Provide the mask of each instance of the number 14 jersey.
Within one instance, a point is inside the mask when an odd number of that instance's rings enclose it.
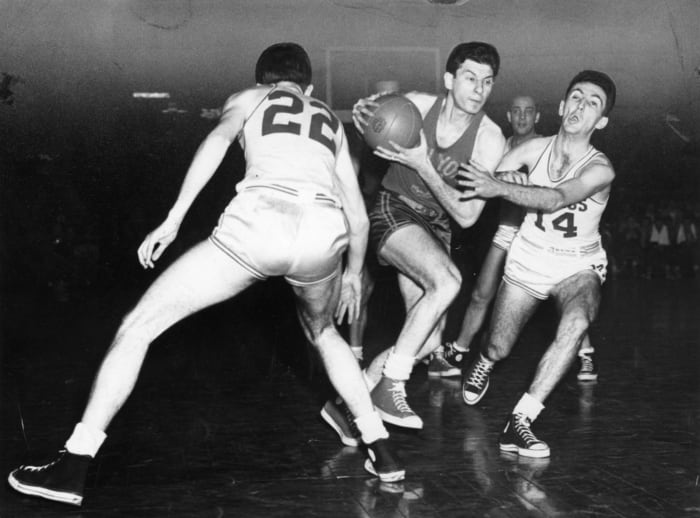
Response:
[[[541,210],[529,209],[518,233],[528,241],[544,247],[559,249],[563,252],[574,252],[585,253],[587,249],[600,246],[599,222],[609,199],[609,193],[606,191],[597,193],[581,201],[547,214]],[[592,147],[558,179],[553,179],[549,172],[553,146],[556,137],[552,137],[529,175],[529,184],[543,187],[556,188],[564,182],[577,176],[594,160],[604,158],[604,154]]]

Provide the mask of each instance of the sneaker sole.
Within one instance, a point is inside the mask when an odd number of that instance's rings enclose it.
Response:
[[[359,441],[352,437],[346,436],[342,429],[325,409],[324,407],[320,413],[322,418],[338,435],[340,439],[342,444],[346,446],[353,447],[359,447]]]
[[[374,468],[373,464],[370,459],[366,459],[364,466],[365,470],[371,474],[378,477],[381,482],[395,482],[399,481],[404,480],[405,476],[405,470],[398,470],[387,473],[378,473]]]
[[[530,450],[525,448],[521,448],[514,444],[499,444],[500,451],[504,452],[515,453],[519,455],[524,457],[535,458],[545,458],[550,456],[550,449],[548,448],[545,450]]]
[[[597,381],[598,375],[596,374],[578,374],[576,378],[580,381]]]
[[[461,375],[462,373],[461,369],[457,368],[452,369],[443,371],[428,371],[428,377],[438,378],[439,377],[456,377]]]
[[[8,482],[11,487],[20,493],[45,499],[70,504],[76,506],[81,506],[83,498],[82,496],[71,493],[56,491],[41,487],[26,485],[17,480],[14,476],[14,471],[8,477]]]
[[[468,400],[463,386],[462,390],[462,394],[464,402],[468,405],[471,406],[475,405],[483,398],[487,391],[489,387],[490,383],[490,379],[487,381],[483,391],[481,393],[475,400],[471,401]]]
[[[401,427],[413,429],[423,429],[423,421],[419,416],[415,415],[408,418],[401,418],[393,415],[384,411],[380,408],[375,406],[376,411],[378,412],[383,421]]]

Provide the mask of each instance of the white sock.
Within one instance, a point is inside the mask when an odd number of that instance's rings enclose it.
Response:
[[[544,408],[543,404],[529,394],[525,392],[513,410],[513,414],[522,414],[529,418],[532,423]]]
[[[413,369],[415,357],[398,353],[392,350],[386,360],[383,370],[383,375],[389,378],[396,380],[404,381],[408,380]]]
[[[82,455],[88,455],[94,458],[107,436],[103,431],[89,427],[80,421],[75,427],[73,433],[65,444],[66,450],[73,454]]]
[[[372,411],[357,418],[355,420],[357,427],[361,434],[363,442],[367,444],[371,443],[379,439],[385,439],[389,437],[389,435],[379,415],[376,411]]]
[[[469,349],[467,348],[463,348],[457,341],[453,341],[452,343],[451,341],[451,346],[456,350],[463,353],[468,352]]]

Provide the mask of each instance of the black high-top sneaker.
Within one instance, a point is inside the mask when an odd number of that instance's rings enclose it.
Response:
[[[385,482],[394,482],[403,480],[405,477],[405,469],[402,463],[394,451],[389,439],[379,439],[366,445],[368,458],[365,462],[364,466],[367,471],[372,474],[379,477],[380,481]]]
[[[88,455],[81,455],[73,454],[65,450],[61,450],[58,457],[53,461],[45,465],[37,466],[21,466],[9,474],[8,481],[12,488],[24,494],[74,505],[78,506],[82,504],[86,474],[92,457]]]
[[[531,430],[531,423],[529,418],[522,414],[512,414],[505,428],[500,437],[499,446],[501,451],[516,453],[522,456],[536,458],[550,457],[550,448],[546,443],[537,439]]]

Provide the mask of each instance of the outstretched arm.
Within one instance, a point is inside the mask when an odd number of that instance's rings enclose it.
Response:
[[[579,176],[565,181],[555,188],[542,187],[531,185],[524,185],[508,180],[507,175],[491,175],[473,161],[467,164],[457,183],[466,189],[463,195],[464,199],[501,197],[513,203],[527,208],[552,212],[585,199],[596,193],[607,189],[613,181],[615,175],[611,163],[605,158],[600,158],[591,162]],[[519,154],[517,148],[505,158],[499,169],[522,165],[522,160],[517,159]]]
[[[185,215],[199,193],[211,178],[221,163],[229,147],[241,129],[245,118],[245,110],[252,97],[259,94],[254,90],[248,90],[232,96],[227,100],[220,120],[216,127],[211,131],[199,146],[189,167],[177,197],[165,220],[145,238],[138,250],[139,261],[144,268],[152,268],[164,251],[175,239]]]

